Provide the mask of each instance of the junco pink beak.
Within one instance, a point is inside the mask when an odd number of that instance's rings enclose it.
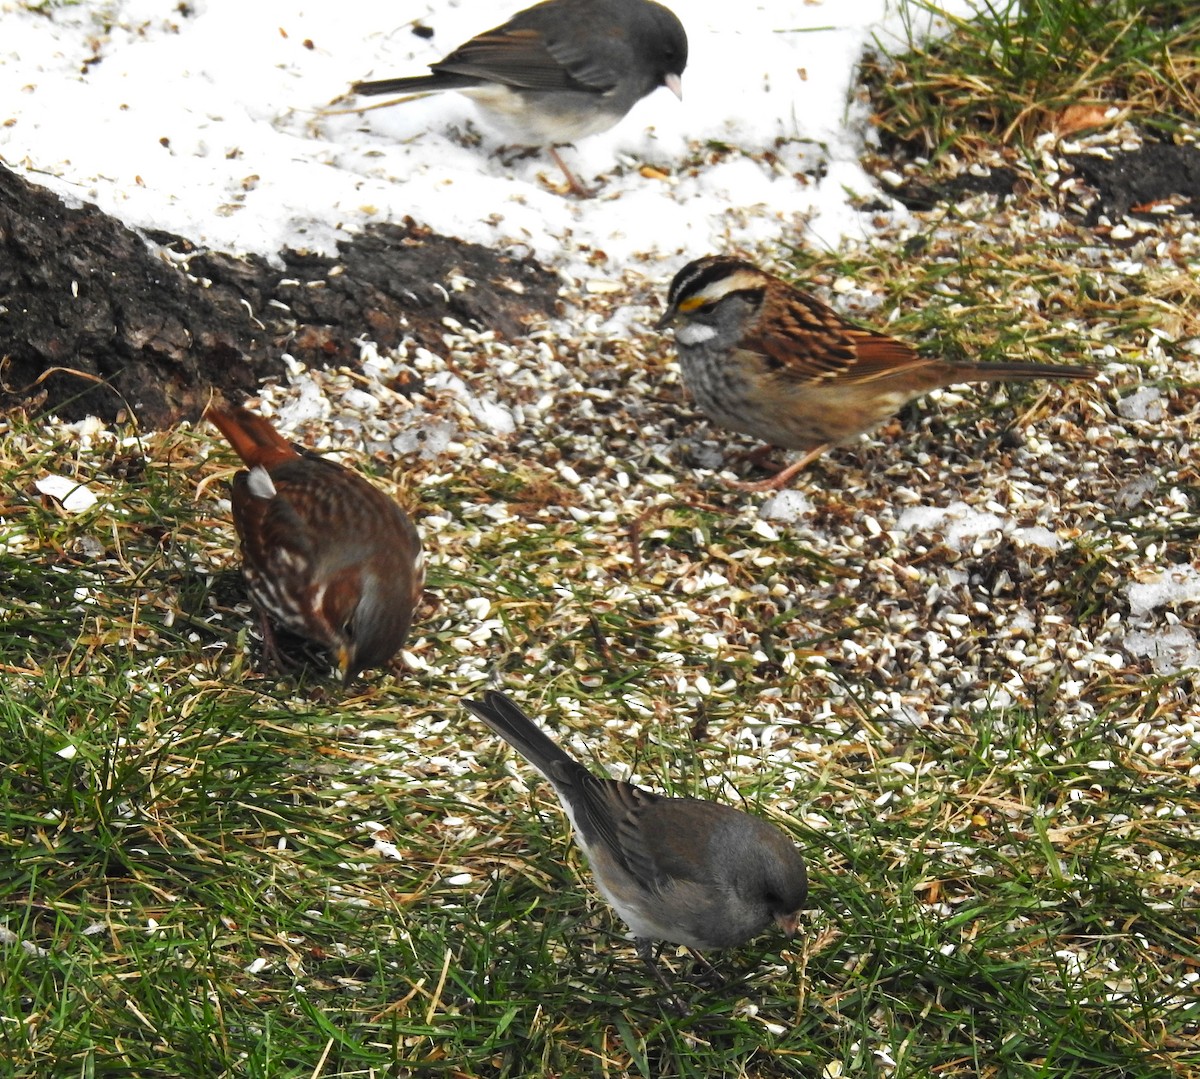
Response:
[[[672,990],[651,954],[651,941],[667,941],[701,951],[739,946],[774,921],[791,936],[807,897],[807,873],[798,849],[779,828],[738,809],[704,800],[661,797],[631,784],[596,777],[548,737],[506,695],[489,690],[480,701],[463,701],[464,706],[514,747],[551,783],[571,822],[576,840],[585,853],[598,889],[632,930],[639,955],[669,994]]]
[[[775,921],[777,925],[784,934],[789,937],[794,936],[797,931],[799,919],[797,911],[790,913],[777,913],[773,915]]]

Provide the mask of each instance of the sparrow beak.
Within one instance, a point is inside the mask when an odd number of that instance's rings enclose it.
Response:
[[[677,314],[676,308],[672,306],[667,308],[663,315],[657,320],[654,327],[656,331],[661,332],[670,326],[674,321]]]
[[[663,77],[663,84],[682,102],[682,85],[680,75],[673,73],[669,73]]]
[[[342,677],[343,687],[348,688],[357,672],[352,668],[353,656],[351,648],[346,645],[341,645],[337,648],[336,655],[337,665]]]
[[[793,912],[789,913],[778,913],[774,915],[774,920],[784,934],[789,937],[794,936],[798,928],[799,916],[799,912]]]

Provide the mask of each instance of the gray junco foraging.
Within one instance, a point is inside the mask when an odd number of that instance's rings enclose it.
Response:
[[[546,146],[576,195],[589,194],[558,155],[555,146],[612,128],[642,98],[663,85],[682,98],[680,77],[687,63],[688,43],[682,24],[671,11],[652,0],[545,0],[514,15],[507,23],[476,36],[430,67],[431,74],[353,83],[353,92],[368,95],[456,90],[469,96],[504,136],[523,146]]]
[[[634,933],[638,954],[683,1011],[654,959],[650,944],[659,939],[699,951],[742,945],[774,921],[788,936],[793,934],[807,895],[807,873],[799,851],[780,829],[739,809],[703,800],[659,796],[626,782],[598,778],[550,739],[504,694],[488,690],[481,701],[463,700],[463,705],[523,755],[551,783],[570,820],[575,838],[585,853],[598,888]]]

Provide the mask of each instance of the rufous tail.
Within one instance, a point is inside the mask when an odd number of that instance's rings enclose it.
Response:
[[[223,434],[239,457],[250,467],[261,466],[268,470],[285,461],[293,459],[299,455],[289,442],[280,435],[268,421],[244,408],[233,405],[209,405],[204,414]]]

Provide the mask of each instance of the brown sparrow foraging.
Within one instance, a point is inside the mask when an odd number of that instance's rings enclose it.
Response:
[[[232,487],[233,522],[241,541],[244,577],[251,597],[260,613],[266,652],[279,659],[270,621],[331,650],[347,686],[361,670],[385,664],[402,646],[424,586],[423,555],[418,532],[406,513],[389,497],[360,476],[333,461],[294,447],[261,417],[241,407],[211,405],[205,412],[249,468],[234,475]]]
[[[666,310],[655,328],[673,327],[684,382],[708,418],[720,425],[781,447],[806,451],[802,458],[764,482],[736,485],[747,490],[778,490],[828,448],[875,428],[911,400],[937,388],[958,383],[1040,379],[1091,379],[1098,373],[1094,368],[1037,363],[951,361],[920,356],[910,345],[875,331],[854,327],[821,301],[745,261],[725,256],[710,256],[693,261],[678,272],[669,287]]]
[[[395,93],[420,95],[443,90],[456,90],[471,98],[487,120],[519,146],[546,146],[577,197],[591,194],[562,161],[554,147],[614,127],[640,99],[663,85],[682,98],[681,75],[687,62],[688,44],[683,26],[671,11],[653,0],[545,0],[514,15],[508,22],[476,36],[430,67],[432,74],[353,83],[352,91],[364,95]]]

